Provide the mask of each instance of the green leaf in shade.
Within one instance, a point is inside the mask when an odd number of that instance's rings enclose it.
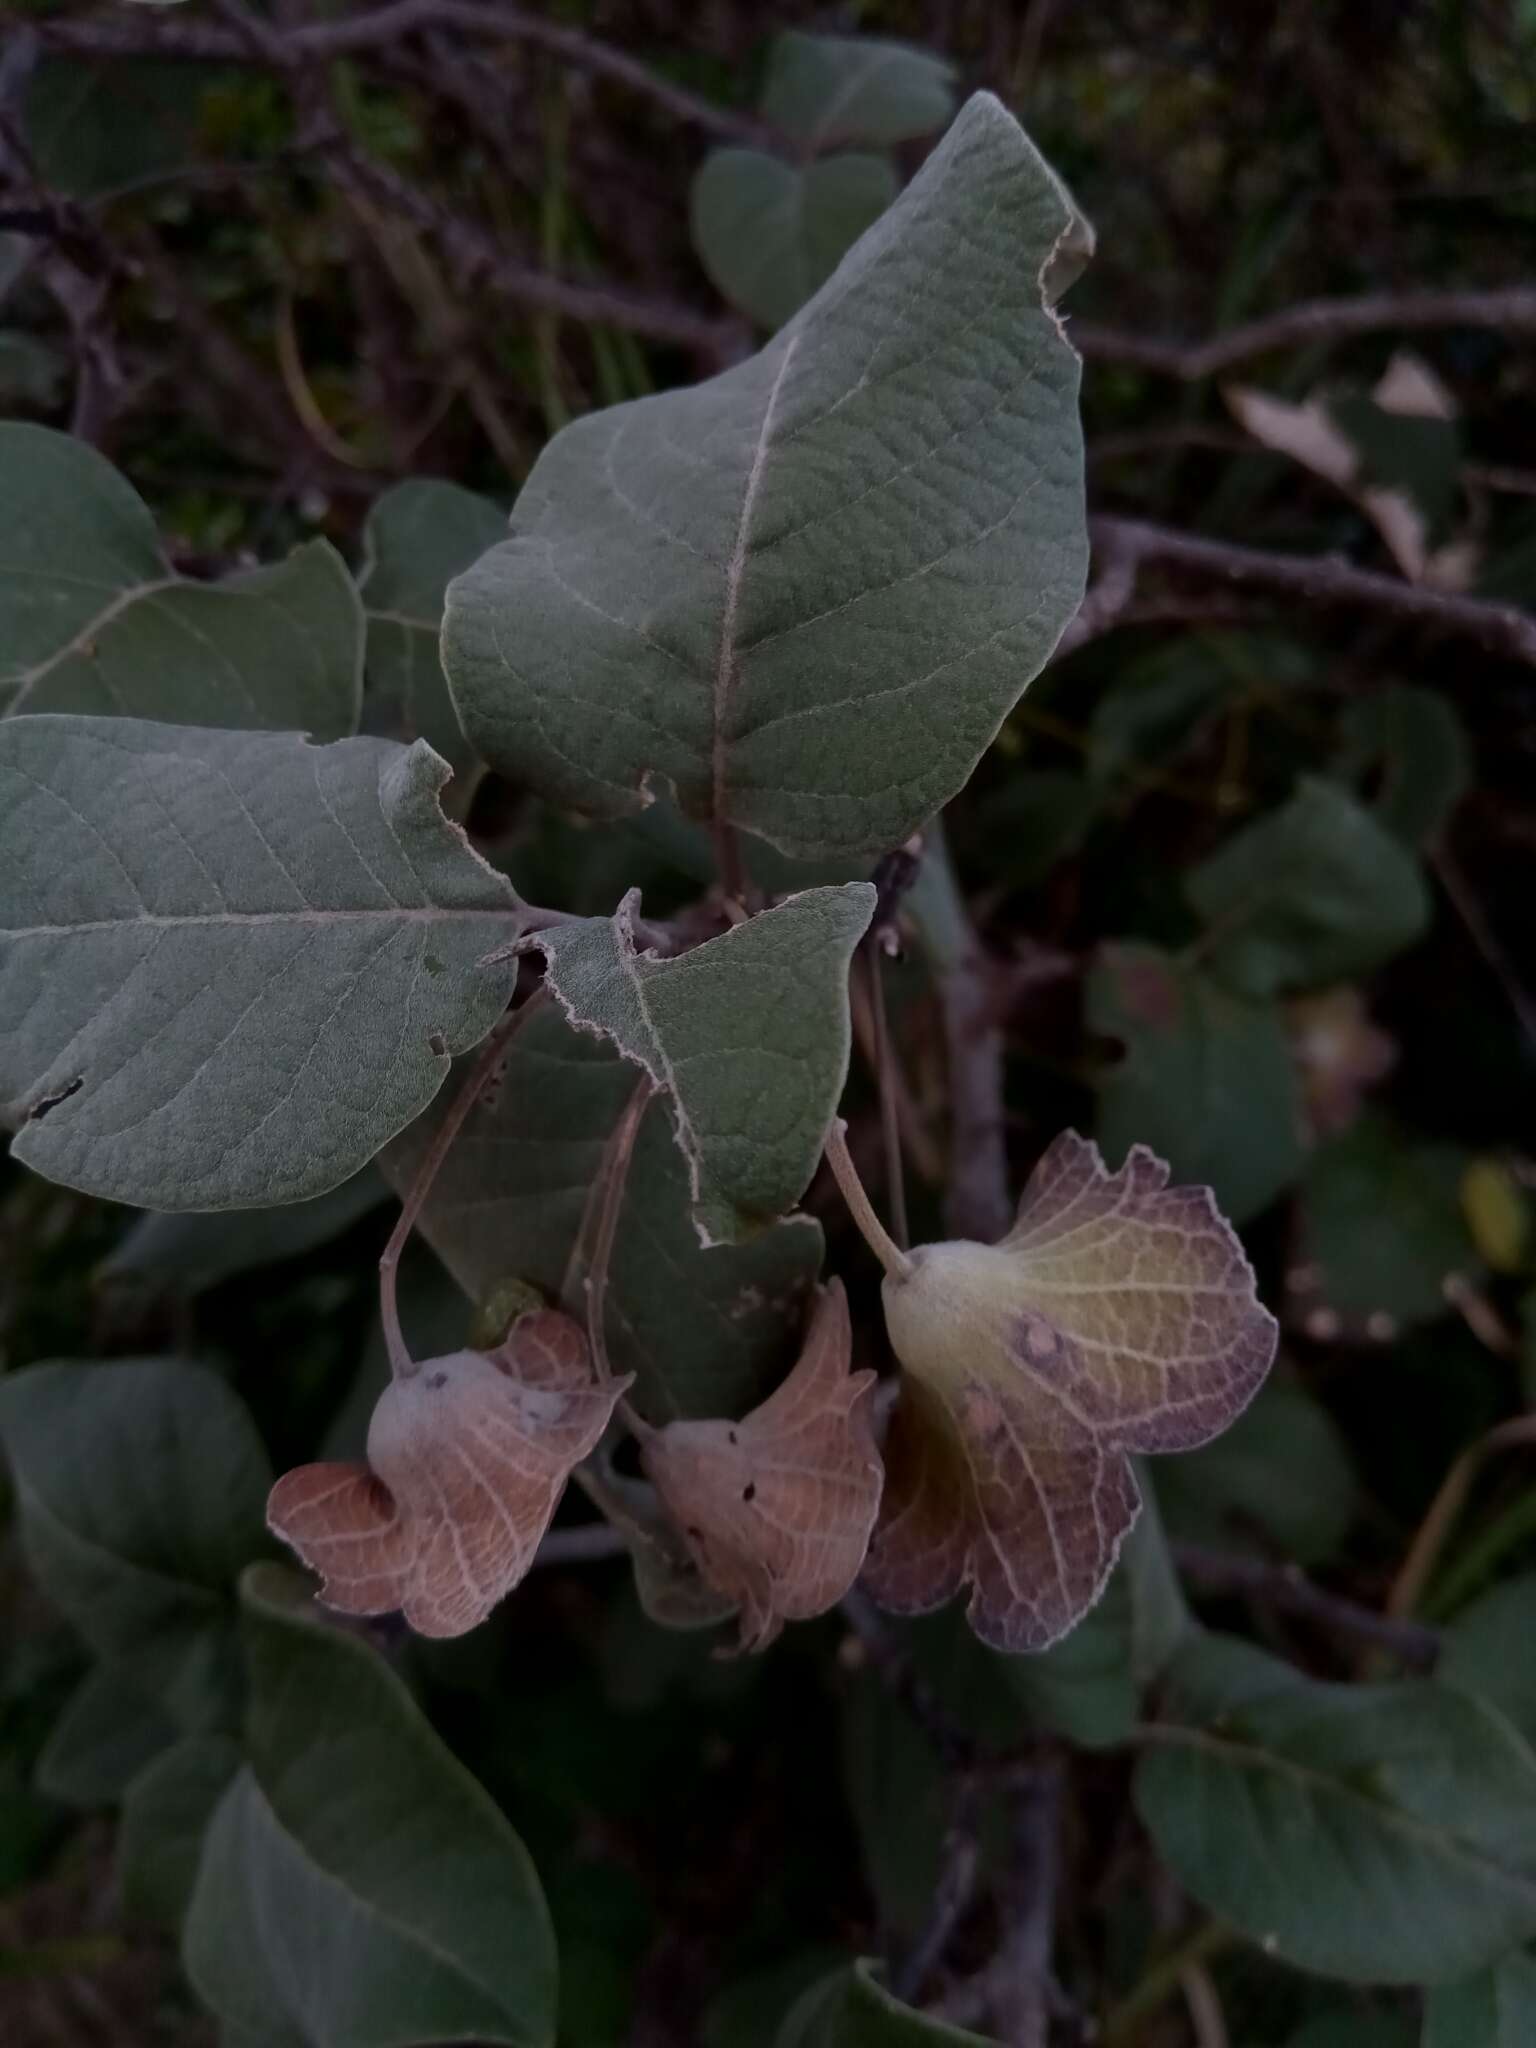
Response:
[[[89,199],[187,166],[195,155],[199,124],[208,91],[231,77],[228,68],[196,61],[114,53],[108,58],[43,55],[26,83],[25,106],[27,137],[40,179],[49,187],[77,199]]]
[[[1162,648],[1129,661],[1099,699],[1088,722],[1087,776],[1102,791],[1127,773],[1146,768],[1191,743],[1198,730],[1223,710],[1240,683],[1238,664],[1221,654],[1229,636],[1186,634]]]
[[[492,502],[457,485],[435,480],[411,479],[388,490],[371,507],[364,528],[362,561],[358,578],[367,624],[368,725],[401,739],[424,738],[461,774],[475,759],[462,733],[443,672],[439,648],[445,585],[506,535],[506,514]]]
[[[1110,1575],[1102,1598],[1069,1634],[1038,1657],[1000,1659],[1000,1667],[1033,1722],[1086,1749],[1117,1747],[1129,1740],[1137,1717],[1139,1690],[1133,1666],[1133,1589],[1123,1565]]]
[[[842,1786],[858,1834],[863,1872],[883,1933],[905,1941],[915,1936],[925,1921],[940,1874],[953,1800],[946,1774],[928,1739],[874,1669],[864,1669],[849,1675],[839,1687]],[[979,1657],[987,1655],[969,1638],[969,1645]]]
[[[1491,1967],[1462,1982],[1433,1988],[1426,1999],[1422,2048],[1528,2048],[1536,2039],[1536,1961],[1529,1953],[1509,1953]]]
[[[1313,1153],[1302,1187],[1302,1248],[1312,1297],[1350,1324],[1369,1324],[1371,1316],[1388,1317],[1394,1329],[1429,1320],[1445,1311],[1447,1275],[1473,1273],[1479,1265],[1459,1197],[1466,1156],[1458,1147],[1409,1136],[1383,1116],[1368,1114]],[[1392,1330],[1379,1325],[1376,1334],[1389,1335]]]
[[[690,1217],[688,1170],[673,1138],[671,1109],[658,1099],[641,1122],[618,1221],[607,1295],[607,1342],[614,1370],[637,1374],[636,1402],[653,1420],[741,1413],[775,1385],[793,1358],[823,1246],[820,1226],[802,1215],[777,1224],[744,1245],[703,1250]],[[553,1008],[528,1022],[514,1038],[499,1087],[475,1107],[435,1183],[423,1217],[423,1232],[472,1299],[482,1303],[508,1278],[528,1279],[554,1300],[560,1296],[610,1134],[636,1087],[636,1070],[599,1040],[575,1032]],[[440,1106],[389,1148],[380,1163],[397,1187],[407,1184],[430,1138]]]
[[[1502,1717],[1451,1687],[1430,1680],[1381,1685],[1320,1683],[1234,1638],[1205,1637],[1180,1654],[1172,1669],[1166,1721],[1138,1766],[1134,1792],[1141,1817],[1176,1878],[1196,1899],[1292,1966],[1358,1982],[1438,1984],[1470,1974],[1536,1932],[1536,1757]]]
[[[850,252],[833,277],[763,352],[706,383],[591,414],[562,430],[541,456],[513,512],[512,535],[448,588],[444,660],[465,731],[486,760],[558,803],[618,818],[671,785],[686,816],[744,829],[804,858],[878,854],[903,841],[958,789],[1079,605],[1086,559],[1077,392],[1080,366],[1051,303],[1090,240],[1064,189],[996,99],[974,97],[908,189]]]
[[[1445,1630],[1443,1651],[1436,1668],[1437,1679],[1465,1690],[1497,1708],[1532,1746],[1536,1746],[1536,1575],[1526,1574],[1492,1588],[1452,1618]]]
[[[316,747],[296,736],[216,732],[114,719],[38,717],[0,722],[0,1115],[19,1128],[12,1153],[39,1172],[85,1191],[157,1209],[260,1207],[323,1193],[351,1176],[433,1097],[451,1061],[491,1029],[514,983],[516,962],[486,959],[517,936],[519,899],[443,817],[437,800],[448,769],[429,748],[359,738]]]
[[[893,166],[883,156],[843,153],[799,167],[751,148],[713,150],[696,175],[690,200],[692,240],[707,273],[723,297],[762,326],[774,329],[790,318],[832,274],[846,252],[895,199],[900,188]]]
[[[1042,1651],[1067,1632],[1098,1599],[1141,1502],[1129,1455],[1191,1449],[1227,1428],[1257,1391],[1274,1356],[1276,1325],[1257,1299],[1253,1271],[1206,1187],[1168,1188],[1168,1167],[1140,1146],[1110,1175],[1095,1146],[1069,1130],[1056,1139],[1031,1174],[1012,1230],[996,1246],[959,1242],[917,1247],[908,1271],[889,1274],[882,1289],[888,1332],[903,1371],[901,1395],[886,1442],[887,1487],[864,1578],[873,1597],[900,1612],[924,1612],[969,1589],[968,1618],[982,1641],[1009,1652]]]
[[[126,1911],[173,1931],[178,1930],[191,1899],[208,1824],[242,1760],[239,1745],[230,1737],[193,1735],[165,1749],[128,1785],[117,1842],[116,1881]]]
[[[931,133],[949,121],[954,102],[954,70],[948,62],[905,44],[872,37],[847,38],[789,31],[775,39],[760,106],[764,118],[811,154],[834,145],[888,146]]]
[[[333,1240],[388,1198],[388,1188],[371,1165],[323,1195],[268,1210],[145,1213],[132,1222],[96,1274],[99,1281],[161,1290],[187,1299],[239,1274],[302,1255]]]
[[[210,1826],[185,1927],[184,1957],[193,1985],[237,2040],[278,2041],[308,2048],[396,2048],[469,2038],[524,2048],[553,2041],[557,1969],[552,1930],[538,1879],[521,1843],[492,1799],[441,1743],[397,1677],[367,1645],[320,1622],[294,1575],[271,1566],[252,1569],[243,1584],[252,1687],[247,1742],[250,1763],[225,1792]]]
[[[1185,878],[1189,903],[1208,928],[1206,950],[1211,972],[1237,990],[1260,996],[1291,988],[1308,988],[1366,973],[1415,942],[1429,922],[1430,904],[1419,863],[1393,833],[1335,782],[1305,778],[1287,804],[1246,827]]]
[[[1343,778],[1356,784],[1374,769],[1380,780],[1373,807],[1377,820],[1400,841],[1414,848],[1428,844],[1436,838],[1472,780],[1472,759],[1465,727],[1451,703],[1440,693],[1415,685],[1392,685],[1350,700],[1339,723],[1340,748],[1332,767]]]
[[[244,573],[213,584],[181,579],[165,560],[151,514],[119,473],[89,445],[41,426],[0,423],[0,521],[7,535],[0,587],[0,710],[108,714],[211,727],[303,731],[326,741],[356,730],[361,698],[363,635],[361,607],[345,565],[326,541],[307,542],[283,564]]]
[[[1286,2039],[1285,2048],[1417,2048],[1418,2037],[1415,2019],[1403,2011],[1364,2011],[1352,2006],[1319,2014]]]
[[[53,1726],[37,1765],[38,1783],[45,1792],[67,1804],[88,1808],[119,1800],[140,1771],[179,1736],[177,1724],[155,1700],[138,1692],[117,1666],[104,1663],[88,1673]]]
[[[806,1992],[791,2010],[777,2037],[776,2048],[943,2048],[943,2044],[971,2044],[983,2048],[984,2037],[962,2030],[900,2003],[880,1982],[875,1962],[863,1960],[837,1972]]]
[[[1345,1438],[1322,1404],[1295,1381],[1271,1379],[1231,1429],[1217,1441],[1161,1468],[1160,1491],[1165,1518],[1175,1536],[1224,1548],[1280,1554],[1305,1567],[1330,1559],[1344,1540],[1359,1503],[1359,1490]]]
[[[1097,1134],[1109,1158],[1121,1158],[1134,1142],[1143,1142],[1168,1159],[1176,1178],[1210,1184],[1223,1211],[1240,1225],[1261,1211],[1299,1175],[1302,1166],[1301,1113],[1295,1072],[1280,1011],[1273,1003],[1232,992],[1200,970],[1150,946],[1122,943],[1103,946],[1088,978],[1086,996],[1088,1028],[1124,1044],[1124,1057],[1101,1074]]]
[[[98,1366],[59,1363],[38,1366],[0,1380],[0,1433],[14,1473],[27,1558],[47,1595],[129,1688],[162,1706],[184,1728],[220,1725],[228,1716],[233,1685],[232,1584],[244,1565],[267,1548],[263,1514],[271,1471],[248,1412],[221,1380],[203,1368],[170,1359],[143,1359]]]
[[[670,1098],[677,1140],[688,1165],[694,1217],[704,1244],[738,1242],[792,1208],[812,1179],[846,1078],[850,1040],[848,974],[851,957],[873,914],[876,891],[866,882],[801,893],[674,959],[637,949],[634,927],[639,897],[631,891],[611,919],[589,920],[539,933],[549,983],[575,1027],[608,1038]]]
[[[985,863],[988,875],[1010,887],[1029,888],[1041,882],[1058,864],[1079,850],[1103,808],[1103,794],[1083,776],[1069,771],[1023,769],[1011,773],[1002,785],[968,807],[969,840]]]

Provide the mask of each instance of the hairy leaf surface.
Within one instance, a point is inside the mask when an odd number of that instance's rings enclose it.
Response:
[[[89,1192],[158,1209],[258,1207],[319,1194],[348,1178],[432,1098],[454,1054],[476,1043],[495,1022],[515,979],[515,963],[486,960],[517,933],[519,901],[438,809],[446,767],[428,748],[359,738],[317,748],[295,736],[211,732],[123,720],[41,717],[0,723],[0,1114],[20,1128],[12,1152],[42,1173]]]
[[[995,99],[972,99],[907,191],[851,251],[830,281],[762,353],[704,384],[609,409],[572,423],[546,448],[513,512],[512,535],[449,588],[443,650],[466,733],[487,760],[560,802],[613,818],[636,810],[670,783],[687,815],[756,832],[786,852],[811,857],[878,853],[902,842],[963,784],[1009,708],[1047,658],[1081,598],[1085,561],[1077,360],[1049,303],[1088,237],[1061,185]]]
[[[1509,1954],[1481,1973],[1457,1984],[1434,1987],[1427,1996],[1422,2048],[1524,2048],[1536,2038],[1536,1960],[1528,1951]]]

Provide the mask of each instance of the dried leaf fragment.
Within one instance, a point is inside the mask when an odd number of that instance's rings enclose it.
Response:
[[[846,1298],[834,1279],[819,1296],[799,1360],[771,1397],[740,1421],[678,1421],[658,1432],[641,1447],[644,1470],[675,1519],[705,1580],[740,1606],[740,1648],[761,1650],[777,1636],[786,1620],[807,1619],[826,1611],[850,1588],[864,1561],[879,1505],[882,1477],[871,1420],[872,1371],[849,1372],[851,1337]]]
[[[628,1380],[594,1381],[588,1347],[579,1325],[556,1310],[538,1309],[518,1317],[501,1346],[490,1352],[462,1351],[424,1362],[409,1378],[394,1380],[378,1400],[369,1429],[368,1462],[307,1464],[283,1476],[269,1495],[267,1524],[322,1578],[325,1603],[348,1613],[375,1614],[400,1609],[411,1626],[427,1637],[457,1636],[476,1626],[528,1571],[574,1464],[595,1447]]]
[[[1128,1454],[1191,1449],[1220,1433],[1253,1397],[1273,1358],[1277,1326],[1255,1297],[1254,1277],[1236,1237],[1204,1187],[1168,1188],[1168,1166],[1139,1145],[1113,1175],[1092,1143],[1069,1131],[1056,1140],[1034,1170],[1012,1231],[994,1247],[965,1241],[923,1246],[911,1253],[911,1273],[884,1282],[887,1327],[906,1376],[887,1442],[885,1504],[864,1576],[873,1597],[898,1612],[925,1612],[970,1587],[969,1619],[981,1639],[1004,1651],[1041,1651],[1072,1627],[1097,1598],[1141,1503]]]

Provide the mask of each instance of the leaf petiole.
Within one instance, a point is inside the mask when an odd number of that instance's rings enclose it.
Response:
[[[846,1122],[837,1118],[830,1127],[825,1144],[825,1154],[853,1220],[890,1278],[904,1280],[911,1277],[914,1263],[889,1234],[876,1213],[855,1167],[846,1143]]]

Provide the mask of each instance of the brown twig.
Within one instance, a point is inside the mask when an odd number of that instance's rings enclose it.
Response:
[[[1174,1543],[1171,1548],[1180,1573],[1196,1590],[1214,1595],[1241,1594],[1313,1623],[1337,1637],[1387,1651],[1412,1669],[1427,1670],[1434,1665],[1441,1647],[1436,1630],[1398,1616],[1384,1614],[1321,1589],[1292,1565],[1276,1564],[1263,1559],[1230,1554],[1189,1543]]]
[[[606,1143],[562,1292],[567,1301],[575,1291],[575,1275],[584,1266],[580,1284],[585,1297],[588,1339],[598,1380],[610,1384],[615,1378],[607,1347],[606,1303],[612,1256],[637,1135],[654,1090],[649,1077],[640,1077]],[[642,1440],[656,1433],[621,1393],[615,1407],[632,1434]]]
[[[999,2039],[1014,2048],[1047,2048],[1051,2004],[1051,1969],[1059,1872],[1063,1790],[1059,1764],[1048,1762],[1016,1772],[1009,1788],[1010,1850],[1007,1876],[1001,1893],[1006,1932],[987,1974],[991,1981],[991,2007]]]

